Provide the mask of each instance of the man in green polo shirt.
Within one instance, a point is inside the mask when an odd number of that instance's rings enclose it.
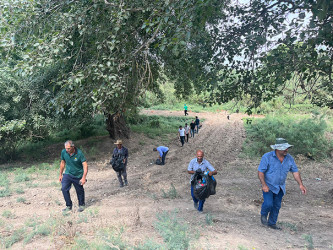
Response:
[[[85,204],[85,197],[83,185],[86,183],[86,178],[88,170],[86,159],[81,150],[77,149],[72,141],[69,140],[65,142],[65,149],[62,150],[61,154],[60,173],[59,180],[62,185],[62,191],[66,204],[66,208],[62,211],[68,211],[72,210],[72,203],[69,191],[73,183],[75,188],[77,195],[79,203],[79,207],[78,211],[81,212],[84,210]]]

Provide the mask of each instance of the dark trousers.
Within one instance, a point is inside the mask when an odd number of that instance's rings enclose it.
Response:
[[[163,151],[162,158],[162,165],[166,164],[165,163],[165,159],[168,152],[168,151],[164,152]]]
[[[184,110],[185,117],[187,114],[188,116],[188,114],[187,110]]]
[[[188,142],[189,137],[189,133],[187,133],[186,136],[186,141]]]
[[[199,124],[196,124],[197,132],[198,134],[199,128]]]
[[[180,136],[180,140],[183,147],[185,140],[185,136]]]
[[[124,169],[121,171],[117,172],[117,174],[118,180],[121,185],[123,185],[123,183],[122,176],[125,182],[127,181],[127,171],[126,173],[127,164],[125,164]]]
[[[263,192],[263,195],[264,201],[261,208],[261,215],[267,216],[268,215],[269,215],[268,222],[269,225],[275,225],[277,222],[279,211],[281,207],[281,204],[284,193],[283,192],[281,188],[278,194],[276,194],[271,191],[267,192]]]
[[[80,185],[79,183],[81,179],[82,178],[77,178],[67,174],[63,174],[63,178],[61,183],[62,185],[62,190],[61,188],[66,204],[66,206],[72,208],[72,203],[69,190],[71,189],[71,185],[73,184],[75,188],[77,195],[78,200],[79,202],[79,206],[84,206],[85,204],[85,195],[83,185]]]
[[[205,202],[205,198],[204,200],[200,200],[196,199],[193,193],[193,187],[191,184],[191,195],[194,202],[196,205],[199,201],[198,211],[203,211],[203,206]]]

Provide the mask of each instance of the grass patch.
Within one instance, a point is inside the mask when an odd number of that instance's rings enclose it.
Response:
[[[172,182],[171,185],[170,189],[166,192],[165,193],[164,189],[160,190],[162,191],[162,197],[165,198],[174,199],[179,197],[179,194],[178,194],[176,189],[174,185],[173,184]]]
[[[2,216],[8,219],[10,218],[14,218],[15,216],[11,211],[7,210],[5,210],[4,212],[3,210]]]
[[[168,117],[162,116],[153,116],[139,115],[134,118],[129,118],[130,127],[133,132],[142,133],[150,138],[154,138],[169,134],[177,134],[180,125],[184,126],[186,123],[190,124],[194,117],[180,117],[172,116]],[[163,133],[161,133],[161,129],[163,129]]]
[[[26,202],[26,199],[23,197],[18,197],[16,201],[20,203],[22,203]]]
[[[167,246],[167,249],[188,249],[191,237],[188,226],[184,222],[182,219],[177,216],[177,211],[170,213],[164,212],[157,215],[157,221],[154,227],[158,230]]]
[[[213,223],[213,216],[209,213],[207,213],[205,217],[205,221],[207,225],[212,225]]]
[[[17,194],[21,194],[25,193],[25,192],[22,186],[20,186],[16,188],[15,191]]]
[[[305,248],[308,249],[314,249],[313,240],[312,235],[305,234],[301,236],[303,237],[303,238],[306,242]]]
[[[24,182],[30,181],[30,178],[27,172],[21,168],[17,169],[16,169],[14,173],[15,174],[14,181],[15,183]]]

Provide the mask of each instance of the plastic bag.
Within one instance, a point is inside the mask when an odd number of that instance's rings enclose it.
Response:
[[[196,172],[192,180],[191,184],[193,187],[193,193],[196,199],[197,198],[199,200],[203,200],[207,198],[211,195],[217,194],[216,193],[216,180],[211,176],[203,174],[205,173],[200,172]]]

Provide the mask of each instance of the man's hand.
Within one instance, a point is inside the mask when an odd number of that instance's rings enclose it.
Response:
[[[123,163],[125,164],[126,160],[127,159],[123,159]]]
[[[266,193],[269,192],[269,187],[266,185],[262,186],[263,193],[264,192]]]
[[[64,175],[60,175],[59,178],[59,182],[62,182],[63,176]]]
[[[300,187],[302,194],[306,195],[307,193],[307,191],[305,187],[306,186],[300,185]]]
[[[84,178],[83,177],[80,181],[81,185],[84,185],[86,183],[86,179]]]

